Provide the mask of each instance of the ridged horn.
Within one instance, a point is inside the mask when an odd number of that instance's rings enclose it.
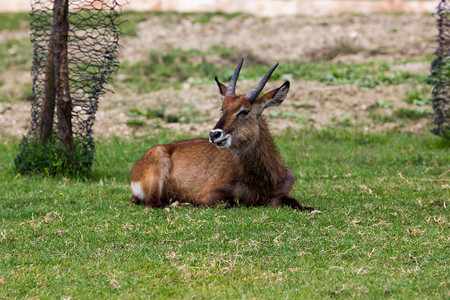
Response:
[[[272,67],[265,75],[253,90],[251,91],[245,96],[247,100],[251,103],[255,100],[262,90],[272,74],[278,65],[278,63]]]
[[[229,94],[235,95],[236,84],[243,62],[244,59],[242,57],[241,60],[234,73],[230,81],[225,96],[231,95]]]

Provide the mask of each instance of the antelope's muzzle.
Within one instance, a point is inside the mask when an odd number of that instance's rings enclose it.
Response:
[[[226,149],[230,147],[231,143],[231,138],[230,134],[225,134],[225,132],[221,129],[214,129],[210,132],[209,136],[210,136],[209,140],[211,143],[215,143],[219,148]]]

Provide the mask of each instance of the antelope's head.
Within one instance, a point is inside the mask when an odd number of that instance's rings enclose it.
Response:
[[[221,117],[213,129],[210,133],[210,142],[215,144],[222,149],[240,149],[260,140],[261,120],[262,112],[268,107],[280,105],[287,95],[290,84],[288,80],[278,88],[270,91],[260,97],[258,97],[273,72],[278,65],[273,66],[265,75],[254,89],[245,95],[235,95],[236,84],[243,62],[242,58],[230,81],[228,87],[218,81],[217,76],[215,79],[220,94],[222,98],[222,113]]]

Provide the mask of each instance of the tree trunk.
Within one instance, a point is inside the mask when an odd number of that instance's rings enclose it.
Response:
[[[73,155],[72,151],[73,145],[72,118],[72,104],[70,96],[69,81],[68,56],[68,32],[69,28],[68,21],[68,0],[55,0],[54,5],[54,15],[56,12],[56,20],[54,33],[55,39],[54,55],[56,96],[58,127],[58,137],[61,148],[66,155],[70,163],[73,162]]]
[[[57,30],[58,9],[61,5],[59,0],[56,0],[54,3],[50,36],[48,46],[48,52],[45,71],[45,94],[41,109],[41,116],[39,128],[39,140],[42,145],[51,137],[52,133],[54,115],[56,87],[55,82],[55,49]]]

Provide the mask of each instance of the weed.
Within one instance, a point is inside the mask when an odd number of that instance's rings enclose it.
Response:
[[[89,174],[93,160],[93,156],[92,143],[88,143],[76,138],[73,139],[71,156],[70,160],[61,148],[59,141],[55,134],[50,137],[45,144],[40,143],[37,138],[31,137],[24,137],[20,145],[21,151],[14,160],[15,170],[19,173],[24,175],[35,174],[43,174],[53,176],[57,175],[72,176],[85,176]]]
[[[404,100],[406,103],[417,106],[423,106],[431,103],[431,101],[428,96],[429,95],[431,91],[431,87],[427,85],[418,85],[412,91],[408,91],[406,92],[406,96]]]
[[[142,127],[146,125],[145,121],[138,119],[130,119],[132,120],[128,120],[124,123],[127,125],[131,127]]]
[[[387,109],[385,108],[390,108],[391,104],[392,104],[392,100],[377,100],[376,105],[378,107],[383,108]]]
[[[410,109],[412,108],[398,108],[398,109],[394,111],[394,115],[398,118],[402,119],[406,119],[417,120],[423,118],[429,118],[433,112],[429,109],[424,109],[416,107],[417,108]]]
[[[141,110],[137,109],[132,109],[129,111],[129,115],[136,117],[143,116],[145,115]]]
[[[312,121],[314,120],[312,116],[310,116],[303,114],[299,113],[295,113],[288,111],[284,111],[281,115],[282,118],[288,118],[295,119],[303,121]]]
[[[397,120],[395,116],[393,114],[387,113],[379,113],[371,111],[369,114],[370,118],[374,121],[375,124],[384,123],[391,123],[396,121]]]
[[[164,116],[164,120],[168,123],[176,123],[180,122],[180,118],[177,116],[172,114],[168,114]]]
[[[235,50],[228,47],[214,46],[204,52],[195,49],[187,50],[173,49],[163,52],[150,51],[147,59],[133,63],[123,62],[119,71],[125,78],[122,83],[127,87],[139,93],[146,93],[157,90],[170,87],[177,89],[187,80],[195,84],[202,83],[216,76],[225,80],[229,79],[233,73],[235,65],[235,61],[230,61],[226,65],[220,66],[204,58],[213,55],[228,59]],[[320,81],[330,85],[339,85],[354,84],[364,87],[373,88],[377,86],[394,85],[408,83],[425,83],[427,76],[423,74],[412,74],[408,72],[393,70],[391,65],[385,62],[377,61],[365,63],[338,64],[320,63],[305,63],[293,61],[280,64],[276,72],[271,76],[275,79],[280,80],[303,79]],[[265,72],[268,66],[256,60],[254,63],[249,63],[240,75],[242,79],[248,79],[259,78],[261,73]],[[121,83],[116,81],[116,85]]]
[[[162,119],[169,123],[195,123],[198,118],[198,111],[194,109],[192,105],[184,105],[180,110],[180,115],[168,114],[165,112],[165,108],[157,109],[147,108],[145,113],[138,109],[131,109],[129,113],[132,116],[137,118],[125,122],[127,125],[135,127],[140,127],[145,125],[146,123],[139,118],[145,117],[147,119]]]
[[[314,106],[314,105],[304,102],[292,102],[291,105],[295,108],[302,108],[306,109],[313,108]]]
[[[241,17],[244,19],[249,17],[249,15],[241,13],[233,13],[213,12],[207,12],[203,13],[200,13],[196,15],[194,20],[193,23],[206,24],[210,22],[213,17],[220,16],[226,19],[227,20],[231,20],[237,17]]]
[[[147,108],[145,115],[146,118],[149,119],[160,118],[164,118],[164,109],[157,109]]]
[[[230,58],[231,55],[235,50],[225,46],[219,45],[213,45],[206,53],[206,54],[217,55],[222,58],[227,59],[225,58]]]
[[[333,121],[337,123],[339,125],[345,127],[353,127],[355,124],[352,114],[343,112],[341,114],[339,118],[333,117],[332,120]]]

